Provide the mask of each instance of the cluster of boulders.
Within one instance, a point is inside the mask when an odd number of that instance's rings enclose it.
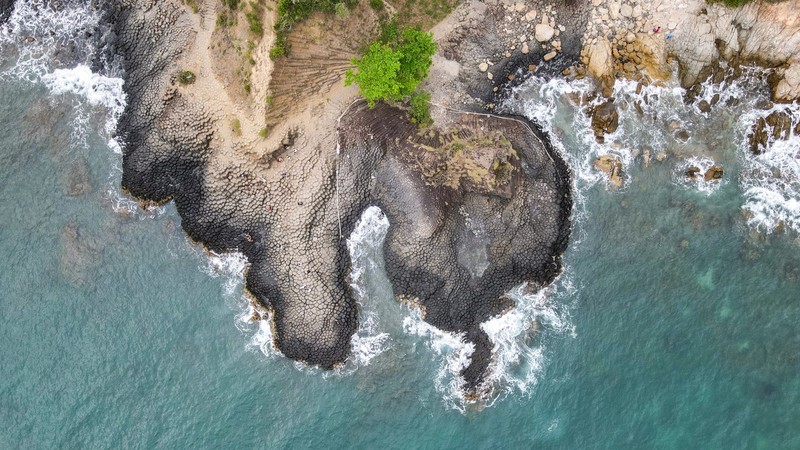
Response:
[[[713,165],[705,171],[702,178],[706,182],[714,180],[719,180],[723,178],[724,172],[724,167],[717,165]],[[693,166],[689,166],[685,172],[686,177],[690,179],[694,179],[698,178],[703,169],[695,165],[691,165]]]
[[[663,79],[670,75],[665,63],[664,40],[669,31],[653,25],[651,11],[653,7],[650,0],[637,2],[614,0],[593,0],[592,18],[589,23],[581,53],[581,63],[587,67],[589,73],[600,82],[600,88],[606,96],[610,95],[615,78],[624,77],[640,80]]]
[[[547,62],[555,58],[562,49],[559,35],[566,29],[564,25],[557,23],[557,10],[551,5],[546,5],[538,9],[530,8],[526,2],[519,1],[515,2],[503,2],[502,6],[503,16],[503,23],[498,28],[505,49],[502,56],[508,58],[516,54],[526,55],[536,50],[540,50],[544,52],[542,59]],[[478,67],[481,72],[487,72],[492,63],[488,59],[479,63]],[[488,71],[487,78],[493,80],[493,74]],[[536,70],[535,65],[528,70]]]
[[[784,111],[774,111],[765,117],[759,118],[753,126],[748,135],[749,148],[752,153],[757,155],[763,153],[768,147],[769,143],[779,139],[788,139],[793,132],[796,135],[800,135],[800,121],[792,127],[792,118],[790,114]]]

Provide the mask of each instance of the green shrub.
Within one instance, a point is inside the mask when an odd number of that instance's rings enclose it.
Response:
[[[380,11],[383,10],[385,6],[383,0],[370,0],[370,7],[376,11]]]
[[[373,42],[366,53],[359,59],[353,59],[353,63],[359,71],[355,72],[351,69],[346,72],[345,79],[345,85],[357,84],[361,95],[368,101],[370,107],[374,106],[377,100],[397,100],[402,99],[401,86],[397,79],[401,68],[400,60],[402,55],[387,45],[377,42]]]
[[[241,128],[241,124],[238,118],[234,118],[232,122],[232,130],[236,136],[241,136],[242,132]]]
[[[196,77],[194,73],[191,71],[186,70],[188,71],[183,71],[179,73],[178,78],[178,82],[183,85],[187,85],[192,84],[196,81]]]
[[[264,127],[259,131],[259,135],[262,139],[266,139],[269,136],[271,129],[270,127]]]
[[[343,19],[347,18],[349,14],[349,10],[347,6],[342,2],[341,3],[337,3],[335,6],[335,15],[340,18]]]
[[[258,36],[263,36],[263,26],[260,15],[257,11],[245,12],[245,16],[248,22],[249,28],[251,32]]]
[[[430,94],[424,91],[415,91],[410,97],[410,114],[413,122],[422,126],[426,126],[432,123],[432,120],[430,114]]]

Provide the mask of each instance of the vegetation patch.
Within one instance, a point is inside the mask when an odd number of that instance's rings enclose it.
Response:
[[[397,20],[402,24],[406,26],[416,27],[423,30],[428,30],[447,16],[458,4],[459,0],[399,0],[391,3],[397,8]]]
[[[345,72],[345,85],[357,84],[361,95],[366,99],[372,108],[378,101],[400,101],[413,94],[420,82],[427,77],[432,61],[432,57],[437,48],[431,33],[426,33],[413,28],[399,29],[394,20],[384,27],[381,37],[372,43],[360,58],[354,58],[351,62],[355,67]]]
[[[274,29],[276,34],[275,38],[275,42],[270,52],[270,57],[274,59],[287,55],[290,51],[288,43],[288,35],[294,25],[305,20],[317,11],[334,14],[341,17],[358,4],[358,0],[341,0],[337,1],[329,0],[278,0],[277,9],[277,17]]]
[[[178,82],[182,85],[188,85],[193,84],[196,80],[196,75],[191,71],[186,70],[188,71],[183,71],[178,74]]]
[[[438,147],[419,144],[415,144],[414,164],[428,185],[451,189],[499,195],[505,197],[511,197],[511,182],[514,174],[518,169],[519,157],[509,141],[498,132],[489,132],[462,137],[455,133],[446,138],[447,142]]]
[[[411,120],[422,127],[430,125],[432,121],[430,114],[430,94],[423,91],[415,91],[410,97],[409,104],[410,108],[409,112],[411,116]]]

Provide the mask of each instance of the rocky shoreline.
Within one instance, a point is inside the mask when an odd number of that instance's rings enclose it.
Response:
[[[702,7],[707,12],[665,27],[676,35],[669,39],[648,28],[671,9],[654,0],[607,5],[606,0],[554,2],[465,1],[432,31],[440,47],[428,83],[436,127],[421,134],[403,110],[384,105],[371,109],[355,99],[355,91],[336,84],[316,101],[286,111],[268,139],[255,136],[265,123],[235,96],[228,96],[229,81],[211,67],[216,0],[201,1],[198,14],[177,0],[120,0],[106,5],[110,44],[123,67],[128,104],[117,128],[123,147],[123,189],[143,203],[175,202],[187,235],[213,252],[240,252],[247,257],[246,288],[257,308],[253,320],[271,320],[274,344],[286,357],[329,369],[344,363],[351,351],[351,339],[358,327],[358,307],[349,286],[350,262],[346,242],[363,210],[378,204],[392,223],[384,245],[387,272],[397,298],[421,309],[425,320],[440,329],[463,334],[476,349],[463,373],[466,393],[477,398],[487,391],[493,346],[479,324],[515,306],[504,294],[524,281],[539,289],[557,277],[571,231],[571,172],[540,127],[523,118],[492,114],[517,85],[530,76],[595,77],[600,95],[606,94],[616,78],[642,72],[642,82],[656,82],[671,57],[679,58],[682,81],[695,83],[719,61],[699,64],[682,45],[694,35],[675,31],[698,16],[721,17],[720,5]],[[793,92],[791,55],[777,55],[769,63],[782,66],[773,93]],[[180,83],[177,75],[189,67],[197,72],[197,85]],[[273,65],[255,61],[261,78],[269,78]],[[315,98],[321,94],[309,91],[300,97]],[[606,163],[613,181],[614,161]],[[705,26],[687,29],[708,34]]]
[[[356,102],[337,122],[336,136],[315,137],[301,129],[287,134],[268,158],[217,168],[214,119],[176,83],[175,63],[192,38],[192,28],[183,6],[170,2],[140,1],[113,10],[108,20],[116,26],[117,50],[123,57],[129,103],[118,130],[124,144],[122,188],[141,201],[160,203],[174,199],[188,236],[215,252],[240,251],[249,259],[245,288],[269,314],[273,324],[275,346],[287,357],[329,369],[343,363],[351,351],[351,338],[358,326],[358,309],[349,287],[350,262],[345,242],[364,208],[377,203],[393,223],[385,243],[387,270],[396,294],[422,308],[426,321],[442,329],[465,334],[476,349],[470,365],[464,371],[467,391],[475,393],[486,379],[493,346],[479,324],[514,306],[503,294],[523,281],[545,286],[561,271],[560,256],[569,241],[571,204],[569,170],[544,138],[523,121],[457,114],[449,128],[421,138],[403,111],[383,105],[371,110]],[[519,156],[512,188],[503,196],[468,188],[426,185],[402,155],[420,145],[439,148],[457,138],[465,138],[481,128],[491,128],[506,138]],[[478,256],[464,253],[478,249]]]

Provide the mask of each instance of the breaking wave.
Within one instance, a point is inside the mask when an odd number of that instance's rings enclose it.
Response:
[[[587,218],[584,191],[608,179],[594,167],[594,162],[600,155],[611,155],[623,162],[624,190],[636,175],[645,176],[649,166],[672,160],[672,177],[675,184],[712,195],[725,183],[736,183],[743,192],[742,209],[746,211],[748,226],[768,233],[784,227],[800,232],[800,137],[796,132],[800,118],[800,106],[796,103],[775,105],[769,102],[768,69],[744,68],[741,77],[728,77],[722,82],[705,81],[689,102],[686,90],[677,85],[677,76],[666,82],[646,86],[630,80],[617,80],[613,94],[619,115],[619,128],[601,143],[595,139],[587,109],[605,101],[591,96],[595,86],[588,80],[546,79],[535,77],[515,89],[503,109],[526,116],[540,123],[552,138],[553,145],[567,160],[575,175],[575,215],[577,222]],[[786,114],[791,118],[791,127],[785,140],[771,137],[764,152],[755,156],[749,149],[748,135],[756,122],[775,112]],[[723,181],[706,181],[702,175],[707,169],[723,160],[727,164]],[[690,166],[701,168],[700,176],[689,180],[685,173]],[[580,239],[580,229],[575,228]]]

